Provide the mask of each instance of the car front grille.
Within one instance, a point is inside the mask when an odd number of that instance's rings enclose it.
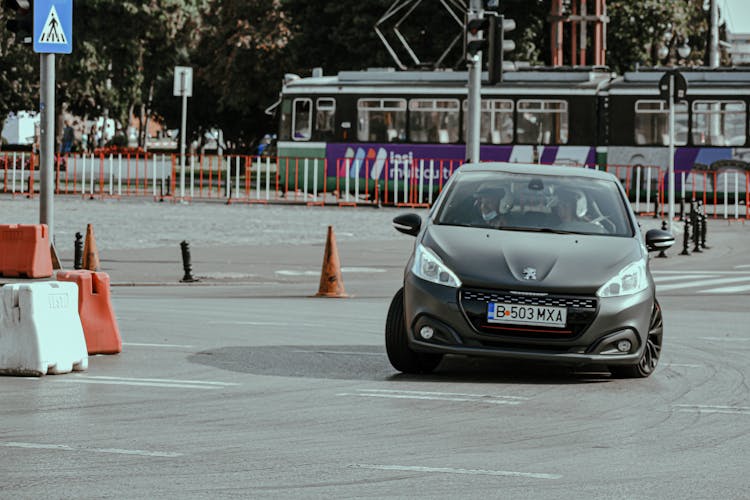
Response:
[[[548,338],[567,339],[574,338],[583,333],[587,327],[591,324],[596,316],[599,301],[593,296],[559,295],[501,290],[461,289],[459,295],[461,307],[466,317],[475,329],[481,333],[498,337]],[[537,306],[562,307],[567,308],[567,325],[563,328],[532,325],[501,325],[488,323],[487,318],[488,306],[490,302]]]

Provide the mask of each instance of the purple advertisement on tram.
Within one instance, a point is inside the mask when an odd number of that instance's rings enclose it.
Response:
[[[465,145],[401,144],[327,144],[326,151],[328,176],[345,177],[364,179],[403,179],[417,176],[423,179],[441,179],[445,181],[455,169],[465,162],[466,150]],[[544,164],[584,165],[591,166],[595,165],[595,149],[587,146],[538,146],[483,146],[480,151],[481,161],[501,161],[519,163],[527,163],[538,162]]]

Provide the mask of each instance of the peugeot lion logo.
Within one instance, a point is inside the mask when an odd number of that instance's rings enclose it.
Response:
[[[523,276],[525,280],[536,280],[537,278],[536,273],[536,269],[531,267],[525,267],[523,270]]]

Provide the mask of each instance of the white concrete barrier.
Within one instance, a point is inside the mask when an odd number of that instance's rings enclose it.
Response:
[[[77,284],[70,282],[39,282],[33,283],[4,285],[0,290],[0,374],[27,376],[42,376],[46,374],[58,374],[86,370],[88,366],[88,355],[82,326],[78,311],[78,297]]]

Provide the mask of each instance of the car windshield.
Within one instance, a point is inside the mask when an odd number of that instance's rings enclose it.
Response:
[[[459,174],[451,185],[435,219],[436,224],[512,230],[601,235],[631,237],[633,232],[623,197],[614,181],[576,176],[572,171],[570,175],[525,174],[490,171],[474,171]]]

